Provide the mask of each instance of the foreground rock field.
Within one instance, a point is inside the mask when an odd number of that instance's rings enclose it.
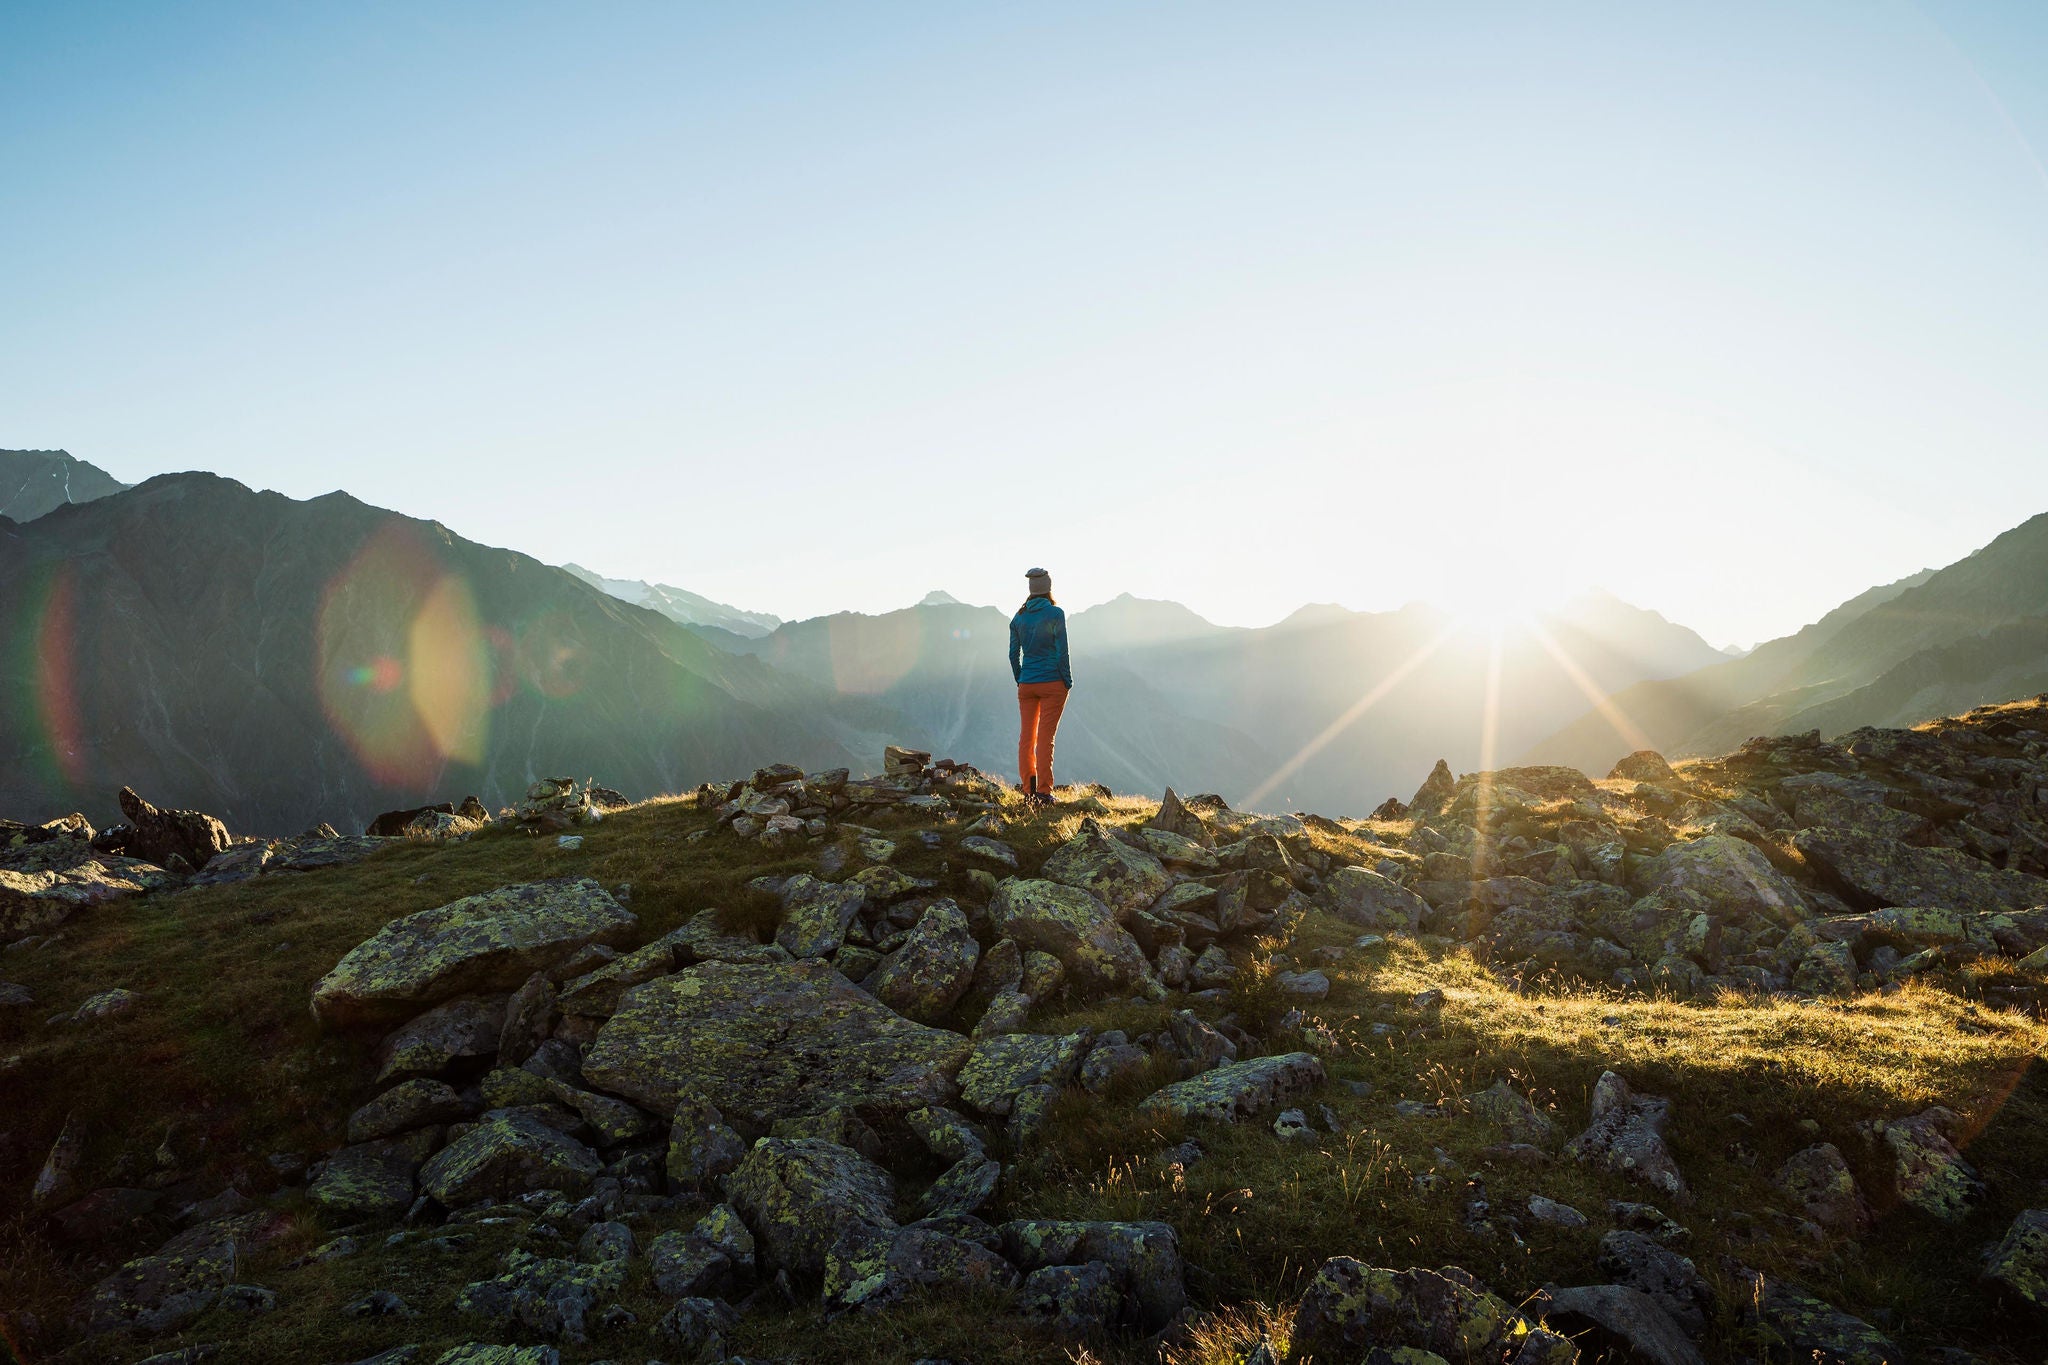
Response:
[[[2048,1320],[2048,1027],[2048,703],[2036,699],[1907,730],[1765,740],[1678,768],[1638,753],[1599,782],[1557,767],[1431,777],[1366,821],[1237,812],[1212,796],[1137,799],[1072,788],[1044,815],[976,772],[892,748],[879,778],[786,767],[639,805],[589,783],[549,780],[495,818],[473,802],[387,815],[368,832],[255,841],[124,791],[125,826],[96,832],[76,816],[0,829],[0,1337],[30,1362],[876,1361],[1567,1365],[1568,1361],[2038,1362]]]

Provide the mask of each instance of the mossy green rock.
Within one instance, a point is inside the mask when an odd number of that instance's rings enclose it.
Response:
[[[148,1335],[170,1331],[211,1308],[234,1276],[238,1253],[233,1239],[224,1240],[188,1252],[156,1255],[130,1261],[100,1281],[80,1307],[83,1332],[89,1337],[122,1330]]]
[[[983,1114],[999,1116],[1010,1114],[1016,1094],[1028,1087],[1041,1084],[1062,1087],[1071,1080],[1089,1040],[1085,1034],[1051,1035],[1022,1033],[985,1036],[973,1042],[973,1051],[958,1074],[962,1101]]]
[[[761,1138],[724,1183],[727,1198],[754,1235],[758,1255],[766,1266],[803,1275],[822,1275],[828,1252],[844,1230],[855,1224],[893,1231],[894,1182],[888,1173],[849,1148],[819,1139]]]
[[[1944,907],[1910,906],[1891,906],[1872,912],[1865,923],[1865,936],[1878,942],[1890,944],[1902,952],[1909,953],[1930,947],[1958,944],[1971,938],[1972,921],[1978,918]]]
[[[999,931],[1026,949],[1044,952],[1060,961],[1069,984],[1089,998],[1126,989],[1150,978],[1151,969],[1136,939],[1120,925],[1111,909],[1089,892],[1049,880],[1011,879],[1000,886],[990,909]]]
[[[1291,1337],[1293,1361],[1352,1361],[1364,1358],[1369,1350],[1404,1347],[1431,1352],[1453,1361],[1501,1361],[1513,1357],[1534,1325],[1517,1310],[1460,1268],[1396,1270],[1369,1266],[1348,1257],[1337,1257],[1321,1265],[1300,1300]]]
[[[906,941],[867,976],[864,985],[873,996],[900,1014],[919,1022],[936,1023],[952,1009],[971,985],[981,951],[965,915],[952,900],[940,900],[929,907],[912,928]]]
[[[1084,820],[1078,832],[1045,860],[1041,870],[1042,877],[1087,892],[1107,906],[1119,920],[1152,904],[1171,885],[1173,880],[1157,856],[1128,845],[1106,833],[1093,819]]]
[[[1326,880],[1321,902],[1338,917],[1362,928],[1380,931],[1396,930],[1414,932],[1429,912],[1429,905],[1413,892],[1389,878],[1364,867],[1347,866],[1336,869]]]
[[[685,1096],[714,1096],[726,1115],[761,1122],[818,1113],[840,1104],[898,1111],[949,1102],[956,1090],[953,1081],[972,1045],[965,1038],[904,1019],[821,961],[753,965],[706,963],[632,989],[586,1051],[582,1070],[590,1086],[627,1098],[653,1112],[672,1113]]]
[[[1229,1122],[1284,1105],[1311,1093],[1323,1084],[1326,1075],[1320,1061],[1310,1053],[1295,1052],[1231,1063],[1194,1077],[1168,1085],[1145,1099],[1140,1106],[1141,1112],[1184,1118],[1200,1118]]]
[[[2048,1209],[2031,1209],[2019,1214],[1986,1262],[1986,1278],[2003,1292],[2039,1311],[2048,1311]]]
[[[1516,1091],[1504,1080],[1498,1080],[1490,1088],[1466,1097],[1467,1109],[1473,1116],[1491,1125],[1511,1142],[1523,1143],[1542,1148],[1554,1148],[1562,1136],[1557,1124],[1524,1095]]]
[[[591,971],[566,982],[560,988],[558,1005],[562,1013],[590,1017],[607,1017],[614,1012],[625,991],[634,986],[674,971],[679,964],[679,955],[683,950],[682,930],[677,930]]]
[[[506,887],[396,919],[344,956],[313,990],[314,1016],[337,1027],[396,1021],[456,995],[514,989],[536,972],[552,970],[589,943],[613,943],[628,933],[637,921],[591,878],[567,878]]]
[[[1905,1358],[1896,1345],[1870,1324],[1773,1277],[1746,1296],[1751,1306],[1746,1312],[1762,1342],[1795,1360],[1824,1362],[1828,1365],[1897,1365]]]
[[[1987,912],[2018,909],[2048,903],[2048,879],[1993,866],[1954,849],[1919,847],[1880,837],[1862,836],[1830,829],[1808,829],[1794,835],[1794,846],[1809,863],[1860,904],[1876,906],[1939,906],[1953,910]]]
[[[557,1189],[569,1194],[581,1194],[602,1170],[602,1162],[587,1148],[519,1108],[488,1111],[477,1124],[428,1161],[420,1173],[421,1188],[450,1209],[486,1198],[504,1200],[535,1189]]]

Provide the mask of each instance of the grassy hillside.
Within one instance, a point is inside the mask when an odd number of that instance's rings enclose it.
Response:
[[[1233,1019],[1265,1052],[1316,1051],[1331,1079],[1308,1105],[1318,1132],[1282,1140],[1266,1117],[1234,1126],[1138,1118],[1131,1107],[1157,1076],[1096,1093],[1065,1090],[1037,1140],[1005,1155],[1005,1176],[989,1218],[1162,1219],[1177,1230],[1198,1314],[1165,1342],[1110,1336],[1075,1344],[1023,1320],[1006,1299],[925,1299],[879,1313],[826,1317],[810,1298],[755,1303],[734,1338],[747,1355],[790,1361],[1241,1362],[1262,1337],[1285,1349],[1293,1301],[1320,1262],[1340,1254],[1391,1267],[1461,1265],[1514,1303],[1545,1285],[1601,1282],[1599,1237],[1609,1200],[1653,1200],[1691,1232],[1683,1248],[1719,1292],[1702,1344],[1710,1360],[1748,1359],[1757,1349],[1734,1263],[1789,1277],[1918,1351],[1960,1344],[1998,1363],[2037,1359],[2035,1331],[1987,1306],[1973,1257],[2041,1193],[2048,1170],[2048,1029],[2038,1016],[2044,974],[2000,958],[1961,958],[1835,996],[1600,984],[1499,959],[1481,939],[1393,932],[1370,942],[1323,904],[1238,945],[1239,974],[1226,999],[1194,1002],[1204,1017]],[[641,942],[706,913],[766,933],[780,912],[750,879],[816,869],[823,845],[799,841],[776,853],[708,831],[714,816],[690,800],[646,801],[587,829],[575,850],[499,825],[463,843],[412,842],[346,867],[147,896],[82,912],[53,934],[0,955],[0,975],[26,988],[35,1004],[0,1013],[0,1296],[6,1337],[25,1361],[130,1361],[177,1345],[218,1344],[220,1362],[348,1362],[406,1342],[437,1352],[479,1334],[453,1301],[516,1245],[573,1255],[559,1234],[532,1220],[473,1225],[451,1245],[425,1227],[385,1244],[392,1227],[354,1227],[366,1249],[346,1259],[301,1265],[305,1253],[350,1229],[315,1209],[268,1157],[332,1151],[352,1111],[373,1093],[369,1042],[320,1029],[307,1010],[310,988],[346,951],[393,918],[504,885],[575,873],[628,892]],[[235,1273],[277,1293],[272,1313],[219,1308],[148,1346],[75,1341],[65,1323],[73,1303],[99,1276],[168,1235],[168,1208],[234,1186],[278,1218],[277,1234]],[[1567,1135],[1584,1127],[1593,1084],[1607,1069],[1675,1105],[1669,1145],[1693,1192],[1684,1204],[1554,1154],[1526,1165],[1466,1097],[1506,1079]],[[1990,1195],[1966,1219],[1944,1223],[1898,1201],[1861,1126],[1940,1104],[1959,1112]],[[80,1189],[151,1187],[165,1199],[160,1212],[68,1242],[22,1199],[66,1122],[84,1135]],[[1801,1229],[1770,1179],[1790,1154],[1824,1140],[1846,1153],[1880,1220],[1860,1238]],[[1429,831],[1409,822],[1318,824],[1289,844],[1313,865],[1390,865],[1419,886]],[[892,865],[967,904],[987,899],[959,851],[960,820],[896,814],[871,823],[899,846]],[[1005,834],[1029,876],[1091,816],[1130,829],[1158,813],[1154,801],[1072,794],[1080,807],[1032,816],[1004,797]],[[1050,999],[1032,1014],[1032,1031],[1159,1030],[1185,996],[1153,1001]],[[638,1261],[616,1300],[638,1317],[562,1351],[571,1362],[662,1356],[648,1329],[667,1307]],[[2029,704],[1943,730],[1972,755],[2037,764],[2048,735],[2048,706]],[[1669,836],[1670,803],[1646,783],[1599,788],[1633,841]],[[1761,757],[1685,769],[1671,784],[1694,800],[1739,802]],[[1570,802],[1548,802],[1491,825],[1496,838],[1537,844],[1575,816]],[[1317,964],[1329,973],[1329,996],[1291,1013],[1276,974]],[[140,996],[128,1013],[88,1022],[46,1022],[117,986]],[[419,1313],[415,1318],[348,1317],[340,1310],[373,1290],[394,1290]],[[1592,1226],[1553,1228],[1524,1212],[1535,1193],[1577,1207]],[[642,1244],[688,1218],[656,1213],[636,1228]],[[854,830],[831,837],[860,866]]]

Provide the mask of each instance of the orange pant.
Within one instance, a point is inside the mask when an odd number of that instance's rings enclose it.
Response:
[[[1067,685],[1059,680],[1017,685],[1020,714],[1020,734],[1018,748],[1018,764],[1021,790],[1031,790],[1031,779],[1036,775],[1038,792],[1049,795],[1053,789],[1053,755],[1055,735],[1068,693]]]

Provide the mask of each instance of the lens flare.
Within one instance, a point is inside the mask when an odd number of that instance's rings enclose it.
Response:
[[[439,782],[450,762],[480,764],[487,744],[489,717],[497,681],[487,637],[466,581],[446,568],[432,546],[409,525],[393,520],[376,531],[324,591],[316,625],[318,688],[328,722],[377,781],[391,787],[426,788]]]
[[[857,630],[851,617],[834,617],[828,628],[829,658],[835,687],[840,693],[870,695],[882,693],[906,676],[922,657],[925,644],[921,613],[901,612],[861,622]]]
[[[589,654],[576,620],[565,611],[549,611],[527,623],[519,632],[514,650],[518,678],[536,693],[553,701],[574,696],[585,685]]]

